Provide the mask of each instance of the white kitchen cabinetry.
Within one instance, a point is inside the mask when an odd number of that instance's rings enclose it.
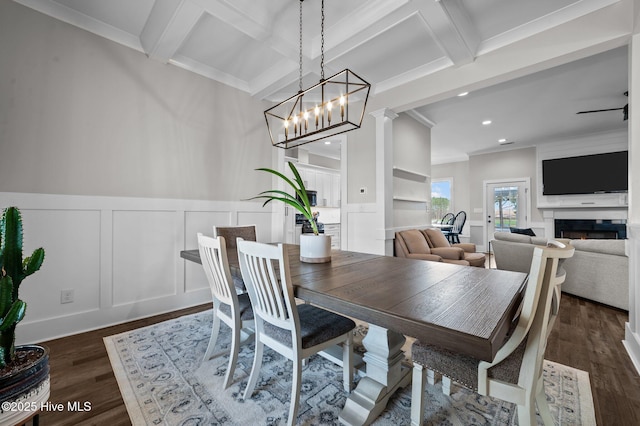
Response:
[[[340,224],[324,224],[324,234],[331,236],[331,249],[340,249],[341,245],[340,240],[341,236],[340,235]]]
[[[340,174],[331,174],[331,186],[332,202],[334,207],[340,207],[341,203],[341,178]]]
[[[328,169],[319,169],[315,167],[302,164],[297,164],[296,166],[308,190],[315,190],[317,193],[317,207],[326,207],[339,208],[341,198],[340,187],[340,176],[339,172]]]

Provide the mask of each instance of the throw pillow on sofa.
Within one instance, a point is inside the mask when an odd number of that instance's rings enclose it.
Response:
[[[537,236],[531,228],[518,228],[510,227],[510,232],[513,233],[525,235],[530,236]]]

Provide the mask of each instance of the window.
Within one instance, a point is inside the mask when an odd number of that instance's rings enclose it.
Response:
[[[435,223],[441,220],[444,215],[449,212],[453,212],[452,191],[452,178],[443,178],[441,179],[433,179],[431,183],[431,223]]]

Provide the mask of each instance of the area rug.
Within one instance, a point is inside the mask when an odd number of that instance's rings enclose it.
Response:
[[[114,372],[133,425],[286,425],[290,399],[292,363],[266,347],[261,373],[253,397],[245,401],[241,399],[250,372],[253,356],[253,344],[242,345],[232,384],[227,390],[221,390],[227,365],[230,340],[229,329],[222,324],[215,352],[227,351],[206,362],[202,362],[210,334],[213,312],[209,310],[105,338],[105,343]],[[435,386],[426,385],[425,425],[506,425],[517,424],[516,406],[512,404],[482,396],[452,384],[451,396],[442,395],[440,380]],[[308,425],[339,425],[338,417],[348,395],[343,389],[341,368],[319,356],[310,358],[302,373],[302,386],[297,423]],[[588,373],[545,360],[544,372],[545,390],[556,425],[596,425]],[[396,393],[374,425],[410,425],[411,386]],[[356,339],[361,338],[366,329],[358,327]]]

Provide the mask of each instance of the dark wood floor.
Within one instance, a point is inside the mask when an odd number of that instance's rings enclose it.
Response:
[[[589,372],[598,425],[635,426],[640,424],[640,379],[621,343],[624,336],[624,323],[629,320],[627,312],[607,307],[568,295],[563,295],[559,318],[550,337],[545,358]],[[72,413],[41,413],[41,425],[129,425],[130,421],[109,361],[103,342],[104,337],[206,309],[209,305],[197,307],[51,341],[45,343],[50,349],[51,385],[51,402],[65,404],[69,401],[90,401],[92,411]]]

